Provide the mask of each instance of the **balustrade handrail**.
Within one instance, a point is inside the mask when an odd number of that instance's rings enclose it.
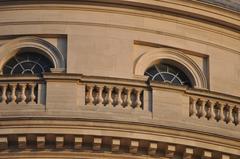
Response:
[[[47,81],[50,80],[64,80],[64,81],[68,80],[73,81],[77,81],[80,83],[98,83],[120,85],[126,86],[143,87],[147,88],[148,86],[146,82],[147,80],[147,78],[139,77],[130,79],[113,77],[94,76],[88,76],[80,74],[76,74],[68,73],[69,74],[61,73],[46,73],[43,75],[43,79]]]
[[[186,90],[186,94],[191,95],[189,96],[201,97],[208,98],[216,101],[223,102],[227,102],[231,104],[233,104],[240,105],[240,97],[224,94],[216,92],[206,90],[192,89],[188,89],[190,90]]]
[[[89,76],[85,76],[80,80],[84,83],[94,83],[103,84],[116,85],[137,87],[147,88],[147,85],[145,80],[143,79],[125,79],[121,78],[101,77]]]

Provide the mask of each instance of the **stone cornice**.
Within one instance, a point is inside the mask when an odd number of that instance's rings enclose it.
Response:
[[[213,155],[217,154],[226,155],[224,151],[219,152],[215,150],[209,150],[210,148],[208,146],[208,150],[203,150],[206,148],[200,148],[193,146],[194,147],[189,146],[185,147],[184,143],[178,144],[173,144],[168,142],[164,142],[151,139],[140,139],[132,137],[125,136],[120,138],[112,136],[108,136],[89,134],[80,134],[54,133],[50,133],[34,134],[36,133],[31,134],[27,133],[21,134],[14,134],[10,135],[0,136],[0,147],[1,157],[8,158],[12,158],[11,153],[9,154],[14,148],[16,154],[18,154],[18,157],[25,158],[36,156],[41,157],[46,156],[61,157],[59,156],[77,158],[86,156],[88,158],[98,158],[100,157],[114,159],[135,159],[154,158],[158,157],[163,158],[171,158],[175,156],[175,155],[182,156],[187,152],[187,148],[193,151],[188,155],[197,155],[193,150],[201,151],[205,151]],[[176,152],[176,145],[180,150],[177,155]],[[202,158],[206,155],[203,153]],[[164,154],[158,152],[162,151]],[[30,152],[34,150],[34,153]],[[88,147],[86,143],[88,143]]]
[[[29,0],[23,0],[19,1],[15,0],[11,1],[1,0],[0,2],[2,6],[0,10],[4,10],[10,7],[14,7],[14,9],[21,9],[21,5],[44,4],[50,4],[54,2],[54,4],[58,3],[59,4],[86,4],[106,6],[115,6],[127,8],[132,8],[144,10],[148,10],[153,12],[164,11],[174,14],[177,16],[181,15],[185,17],[191,18],[195,18],[199,20],[204,20],[215,23],[219,25],[225,26],[229,27],[233,29],[239,30],[239,13],[232,10],[229,10],[214,6],[207,3],[202,3],[198,1],[189,1],[177,0],[173,1],[169,0],[163,0],[159,1],[153,0],[138,0],[137,2],[134,0],[90,0],[79,1],[77,0],[73,1],[73,0],[69,1],[63,0],[54,1],[50,0],[39,1]],[[55,6],[62,9],[63,6],[55,5]],[[43,7],[46,9],[49,7]]]
[[[190,131],[186,129],[173,129],[173,128],[148,124],[143,124],[128,122],[120,122],[122,121],[115,122],[100,120],[93,120],[87,119],[83,120],[79,119],[75,120],[65,118],[65,119],[40,117],[37,118],[25,117],[25,119],[17,118],[6,118],[6,120],[1,120],[0,122],[2,129],[0,136],[12,135],[17,134],[39,134],[43,135],[48,134],[72,135],[79,136],[89,135],[102,137],[123,138],[138,140],[157,142],[164,142],[169,141],[170,145],[171,144],[194,147],[197,145],[197,148],[203,149],[207,147],[213,151],[220,151],[224,153],[228,153],[232,154],[239,155],[239,139],[235,138],[229,137],[208,133],[204,133],[197,131]],[[14,132],[9,133],[9,129],[13,129],[14,128]]]

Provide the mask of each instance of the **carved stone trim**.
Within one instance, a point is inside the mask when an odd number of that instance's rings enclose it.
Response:
[[[0,154],[4,154],[12,151],[13,150],[21,154],[21,152],[26,152],[30,155],[37,152],[44,152],[46,156],[52,152],[67,152],[71,154],[71,156],[78,156],[79,153],[86,152],[91,156],[91,154],[96,152],[100,154],[117,154],[121,157],[123,155],[136,156],[143,156],[149,158],[167,158],[192,159],[194,158],[209,159],[216,155],[219,156],[220,154],[222,159],[233,159],[240,156],[228,155],[224,153],[215,151],[202,149],[197,147],[186,147],[185,145],[177,144],[177,145],[169,143],[153,141],[125,138],[118,139],[107,136],[93,136],[89,135],[77,136],[70,134],[64,134],[60,135],[56,134],[42,134],[41,136],[34,134],[13,134],[5,136],[0,136]],[[17,138],[13,136],[18,136]],[[61,149],[61,151],[58,150]],[[8,154],[11,155],[11,153]]]

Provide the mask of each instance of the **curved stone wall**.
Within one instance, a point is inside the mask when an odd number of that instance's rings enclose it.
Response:
[[[68,158],[137,158],[196,159],[200,158],[209,159],[238,159],[240,155],[240,83],[240,32],[240,20],[238,12],[196,1],[185,1],[181,0],[167,1],[141,0],[137,1],[129,0],[54,1],[45,0],[40,2],[24,0],[20,1],[0,1],[0,68],[21,49],[36,51],[52,61],[54,65],[50,72],[38,75],[0,75],[0,158]],[[192,87],[184,85],[176,85],[149,80],[144,73],[151,65],[160,63],[164,60],[169,64],[181,68],[192,83]]]

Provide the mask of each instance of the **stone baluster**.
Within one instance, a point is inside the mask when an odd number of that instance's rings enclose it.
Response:
[[[197,108],[196,110],[197,106],[196,108],[197,100],[198,99],[191,97],[190,96],[190,101],[189,114],[191,116],[196,116],[197,114]]]
[[[201,114],[200,112],[201,115],[199,116],[204,117],[207,115],[206,109],[205,111],[206,101],[204,100],[202,100],[201,105]]]
[[[234,122],[233,112],[232,114],[233,111],[233,108],[235,108],[231,105],[229,105],[229,108],[227,113],[228,119],[227,120],[229,123]]]
[[[237,119],[238,115],[237,117],[238,113],[237,115],[237,107],[234,107],[233,110],[232,116],[233,120],[232,124],[233,122],[236,126],[238,124]]]
[[[210,103],[210,118],[208,118],[214,120],[216,116],[215,117],[214,106],[215,106],[214,102],[210,102],[209,105]]]
[[[12,88],[11,101],[14,103],[18,102],[16,101],[17,99],[16,92],[17,84],[12,84],[11,86]]]
[[[230,106],[228,104],[226,105],[225,106],[224,112],[225,116],[225,122],[228,123],[230,122],[230,112],[229,114],[230,110]]]
[[[110,87],[108,87],[108,97],[107,98],[109,107],[110,106],[114,105],[113,104],[112,93],[113,89],[110,85]]]
[[[99,86],[98,89],[98,104],[101,104],[99,105],[103,104],[104,99],[103,98],[102,94],[103,90],[103,86]]]
[[[92,104],[93,104],[94,100],[93,95],[93,90],[94,86],[90,85],[89,88],[89,103]]]
[[[140,97],[141,93],[141,89],[137,89],[139,90],[136,90],[136,109],[140,109],[142,104]]]
[[[193,110],[193,106],[194,100],[191,96],[189,99],[189,116],[192,117],[190,116],[194,115]]]
[[[31,103],[35,103],[36,97],[34,93],[35,84],[30,84],[31,89],[30,102]]]
[[[7,85],[5,84],[3,85],[2,86],[2,101],[0,102],[5,103],[7,102],[7,97],[6,93],[7,89]]]
[[[205,105],[206,110],[205,108],[206,112],[206,117],[208,120],[211,116],[211,106],[210,108],[211,103],[208,99]]]
[[[6,88],[6,96],[7,100],[6,98],[6,103],[10,103],[11,101],[11,93],[12,93],[10,84],[8,84]]]
[[[217,101],[214,105],[214,106],[216,109],[215,119],[218,121],[220,120],[220,106],[218,102]]]
[[[132,104],[131,95],[132,89],[130,88],[128,89],[127,90],[127,104],[126,108],[130,108]]]
[[[89,88],[90,90],[89,86],[86,85],[85,88],[85,105],[89,104],[89,100],[90,96],[89,98],[90,94],[89,96],[90,93],[89,90],[90,92]]]
[[[118,87],[120,88],[118,88],[118,92],[117,97],[118,95],[117,100],[117,104],[118,106],[122,106],[123,101],[122,100],[121,95],[123,88]]]
[[[21,101],[22,103],[25,102],[26,98],[25,89],[26,91],[26,86],[27,85],[23,84],[22,84],[21,88],[22,86],[21,93]]]
[[[224,113],[224,104],[221,103],[219,104],[220,108],[220,115],[219,119],[223,121],[225,120]]]
[[[199,113],[197,108],[197,104],[198,100],[199,99],[195,98],[193,104],[193,112],[196,117]]]
[[[96,105],[99,103],[99,89],[96,85],[94,86],[93,87],[92,95],[93,99],[93,104]]]

